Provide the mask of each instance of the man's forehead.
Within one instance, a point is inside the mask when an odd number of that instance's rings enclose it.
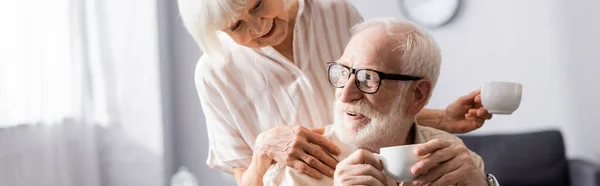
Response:
[[[377,49],[372,46],[368,45],[349,45],[347,49],[342,56],[340,60],[340,62],[346,65],[350,66],[354,66],[354,62],[360,64],[361,62],[368,61],[376,61],[377,59],[376,50]]]
[[[344,53],[338,62],[353,68],[368,68],[378,70],[385,70],[389,71],[393,69],[397,69],[399,65],[399,61],[396,60],[397,57],[394,55],[399,51],[394,51],[394,47],[390,46],[390,42],[387,42],[383,39],[375,39],[365,38],[360,35],[354,36],[360,38],[354,38],[351,40]]]

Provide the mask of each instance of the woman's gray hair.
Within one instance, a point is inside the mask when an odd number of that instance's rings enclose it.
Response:
[[[441,59],[441,53],[439,47],[432,37],[421,28],[408,21],[395,18],[378,18],[358,23],[350,29],[353,36],[354,35],[363,30],[378,26],[384,26],[386,30],[387,36],[397,42],[397,46],[395,46],[393,50],[397,53],[397,58],[401,63],[402,71],[401,73],[430,79],[433,87],[435,87],[440,73]]]
[[[234,23],[240,14],[248,5],[248,0],[179,0],[178,3],[180,15],[186,28],[205,55],[212,56],[219,58],[224,57],[223,47],[218,35],[222,29]],[[291,3],[291,0],[282,0],[286,9],[290,7]]]

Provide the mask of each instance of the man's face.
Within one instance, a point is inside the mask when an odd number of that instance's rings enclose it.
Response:
[[[411,83],[410,81],[402,81],[382,80],[378,91],[373,94],[367,94],[360,91],[355,84],[356,75],[351,75],[344,87],[336,89],[336,101],[334,110],[335,122],[334,128],[342,140],[363,147],[369,147],[376,148],[382,141],[391,140],[396,136],[398,136],[397,131],[408,130],[412,121],[415,116],[408,116],[405,111],[407,93]],[[351,40],[347,46],[343,55],[337,62],[351,68],[363,68],[370,69],[386,73],[400,73],[400,64],[396,55],[398,51],[393,51],[394,47],[389,44],[395,43],[386,37],[385,29],[377,27],[373,27],[362,31],[356,34]]]

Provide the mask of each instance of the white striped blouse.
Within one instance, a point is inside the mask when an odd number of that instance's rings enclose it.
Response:
[[[307,127],[323,127],[333,122],[334,88],[329,84],[326,72],[326,62],[333,61],[341,57],[344,48],[350,38],[349,28],[363,19],[351,4],[345,0],[299,0],[299,9],[294,30],[293,49],[294,64],[271,47],[256,49],[244,47],[236,44],[225,36],[221,39],[231,56],[226,62],[214,61],[205,56],[201,57],[196,67],[195,82],[205,117],[209,142],[209,152],[207,163],[210,167],[232,173],[233,167],[249,167],[256,138],[260,133],[276,126],[291,125],[301,125]]]

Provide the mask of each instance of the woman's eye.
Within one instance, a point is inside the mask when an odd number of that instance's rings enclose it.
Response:
[[[252,10],[254,11],[258,10],[262,7],[263,1],[264,0],[258,0],[256,4],[253,8]]]
[[[238,21],[238,23],[237,21],[233,27],[231,27],[231,30],[232,32],[238,30],[241,26],[241,21]]]

